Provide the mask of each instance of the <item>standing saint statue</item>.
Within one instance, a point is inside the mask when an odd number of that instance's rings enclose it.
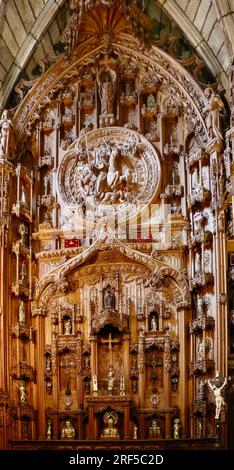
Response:
[[[19,322],[21,326],[24,326],[25,322],[25,309],[24,302],[22,301],[20,301],[19,310]]]
[[[212,384],[210,380],[207,382],[209,386],[213,392],[215,400],[215,419],[217,420],[219,419],[221,410],[225,403],[223,396],[221,394],[222,389],[224,388],[227,383],[227,379],[225,378],[224,382],[219,388],[217,384]],[[216,373],[216,380],[219,381],[219,377],[220,377],[218,370]]]
[[[98,73],[97,80],[99,93],[101,104],[101,114],[104,115],[113,114],[113,107],[117,89],[117,75],[115,71],[107,67],[107,70],[102,70]]]
[[[27,403],[27,395],[25,389],[25,383],[23,380],[18,386],[20,394],[20,399],[19,397],[20,403],[25,403],[23,404]]]
[[[72,326],[71,319],[69,318],[65,321],[64,326],[65,334],[68,335],[70,335],[72,330]]]
[[[4,110],[1,117],[0,122],[0,159],[3,159],[8,146],[8,141],[9,131],[11,127],[11,122],[9,118],[8,117],[8,111],[6,110]]]
[[[208,101],[208,105],[203,108],[203,112],[208,115],[207,116],[207,126],[210,139],[214,139],[215,138],[219,139],[223,139],[221,132],[220,115],[220,111],[224,110],[224,105],[219,95],[215,94],[214,90],[210,87],[209,87],[205,89],[204,94]]]
[[[104,307],[107,309],[114,309],[115,307],[115,296],[113,290],[109,288],[107,288],[104,295]]]

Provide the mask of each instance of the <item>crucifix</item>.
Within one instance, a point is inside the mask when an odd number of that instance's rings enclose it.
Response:
[[[71,393],[71,371],[75,364],[74,363],[72,360],[73,359],[66,354],[65,355],[64,359],[62,359],[60,363],[60,367],[62,367],[65,369],[66,385],[66,389],[65,393],[66,395],[70,395]]]
[[[151,367],[151,375],[152,387],[152,391],[153,393],[157,391],[156,383],[158,378],[156,371],[156,368],[162,365],[160,361],[156,359],[155,353],[153,353],[149,359],[149,360],[146,361],[146,365]]]
[[[108,344],[109,354],[109,364],[112,365],[113,365],[113,345],[119,343],[119,339],[118,338],[114,339],[112,337],[112,333],[110,332],[108,336],[108,339],[104,340],[103,338],[101,341],[102,344]]]

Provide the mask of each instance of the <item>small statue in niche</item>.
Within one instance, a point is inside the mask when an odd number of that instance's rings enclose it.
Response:
[[[157,320],[155,315],[154,314],[151,318],[150,323],[150,330],[153,331],[157,331]]]
[[[27,271],[26,267],[25,262],[23,262],[21,267],[20,274],[20,280],[23,284],[25,282],[26,274],[27,276]]]
[[[116,425],[118,421],[118,417],[117,413],[113,412],[106,412],[104,415],[103,420],[106,425],[106,426],[103,430],[101,437],[106,437],[104,438],[111,437],[118,437],[119,439],[119,433],[118,428],[114,425]]]
[[[210,87],[209,87],[205,89],[204,94],[207,99],[208,103],[203,109],[203,113],[207,114],[207,126],[210,139],[214,139],[215,138],[219,139],[223,139],[221,132],[220,116],[220,112],[224,109],[224,105],[219,95],[215,94],[214,90]]]
[[[131,85],[128,81],[125,85],[125,96],[131,96],[132,92],[131,87]]]
[[[18,232],[20,235],[21,236],[20,243],[22,243],[22,245],[26,245],[25,244],[26,228],[24,224],[20,224],[19,227]]]
[[[107,67],[107,70],[102,70],[98,73],[97,78],[98,89],[101,103],[101,115],[113,114],[113,109],[117,88],[117,75],[115,71]]]
[[[47,196],[49,192],[49,176],[47,175],[45,175],[43,179],[44,185],[44,195]]]
[[[47,424],[47,430],[46,435],[48,440],[50,440],[52,436],[52,423],[51,419],[48,419]]]
[[[174,439],[180,439],[181,437],[182,432],[182,428],[181,423],[179,418],[175,418],[174,420],[173,429],[173,435]]]
[[[52,394],[52,384],[51,380],[47,380],[46,383],[46,390],[49,396],[50,395]]]
[[[20,326],[24,326],[25,324],[25,316],[26,318],[25,309],[24,302],[22,301],[20,301],[19,310],[19,322]]]
[[[138,439],[138,428],[136,424],[135,424],[133,428],[133,438],[134,440]]]
[[[72,331],[72,326],[71,319],[69,318],[67,318],[64,323],[64,331],[65,335],[70,335]]]
[[[61,432],[61,439],[74,439],[75,437],[75,430],[70,420],[66,420],[65,424],[62,429]]]
[[[26,207],[27,209],[28,205],[26,197],[24,185],[22,183],[21,190],[21,202],[22,206]]]
[[[199,275],[201,272],[201,257],[199,252],[198,251],[195,253],[194,268],[195,275]]]
[[[27,403],[27,396],[25,388],[25,383],[26,382],[22,381],[21,382],[18,386],[20,395],[19,399],[20,403],[25,404]]]
[[[156,103],[155,98],[153,94],[149,94],[147,97],[147,108],[155,108]]]
[[[51,371],[51,360],[50,356],[47,356],[46,359],[46,369],[47,371]]]
[[[107,288],[104,294],[104,307],[107,309],[114,309],[115,307],[115,295],[112,289],[111,288]]]
[[[92,378],[93,388],[93,393],[96,397],[98,394],[98,387],[97,376],[95,375],[94,374]]]
[[[197,359],[198,361],[202,361],[204,358],[204,347],[202,339],[201,341],[200,339],[197,345]]]

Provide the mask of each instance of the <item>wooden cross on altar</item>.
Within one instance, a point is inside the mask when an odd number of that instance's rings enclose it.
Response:
[[[66,392],[65,390],[66,395],[70,395],[71,393],[71,371],[72,369],[75,365],[71,357],[70,357],[66,354],[65,353],[64,360],[63,358],[60,362],[60,367],[61,367],[65,369],[66,385]]]
[[[112,365],[113,365],[113,349],[112,351],[113,344],[117,344],[119,343],[119,339],[118,338],[114,339],[112,339],[112,333],[110,332],[108,336],[108,339],[104,340],[103,338],[101,341],[102,344],[108,344],[109,354],[109,359],[110,357],[109,364]]]

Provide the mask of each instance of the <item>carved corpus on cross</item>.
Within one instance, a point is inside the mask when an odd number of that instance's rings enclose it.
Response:
[[[101,341],[102,344],[108,344],[109,354],[109,365],[113,365],[113,346],[114,344],[118,344],[120,342],[118,338],[114,339],[112,337],[112,333],[110,332],[108,336],[108,339],[104,340],[103,338]]]
[[[66,395],[70,395],[71,393],[71,371],[74,366],[74,363],[71,358],[69,358],[66,354],[64,358],[64,359],[60,361],[60,367],[62,367],[65,369],[66,383],[66,389],[65,393]]]

